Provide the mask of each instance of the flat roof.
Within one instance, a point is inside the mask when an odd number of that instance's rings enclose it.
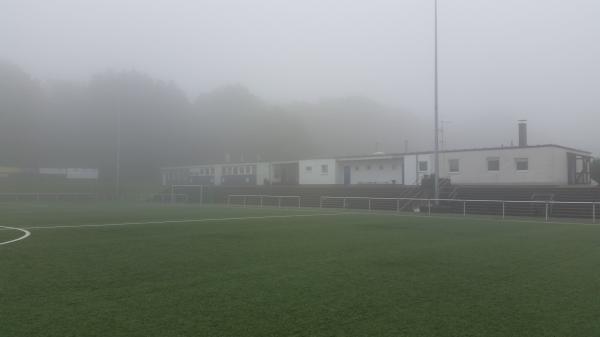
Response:
[[[514,146],[472,148],[462,149],[440,150],[439,153],[449,153],[464,152],[485,151],[508,150],[528,149],[543,148],[554,147],[587,155],[591,155],[593,153],[586,151],[577,149],[554,144],[544,144],[542,145]],[[433,154],[435,151],[419,151],[415,152],[396,153],[382,154],[359,155],[338,157],[337,158],[339,160],[357,160],[380,159],[388,159],[398,158],[409,155],[428,154]]]

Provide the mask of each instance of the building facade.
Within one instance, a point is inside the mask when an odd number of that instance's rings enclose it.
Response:
[[[227,185],[246,186],[272,184],[277,185],[333,185],[386,184],[419,185],[424,178],[434,173],[434,154],[430,152],[415,152],[399,154],[385,154],[381,153],[363,156],[358,156],[278,162],[234,163],[162,168],[162,181],[164,185],[188,184],[207,185]],[[592,185],[590,172],[591,168],[591,153],[575,149],[551,144],[547,145],[450,150],[440,152],[440,177],[449,179],[453,184],[484,185]]]

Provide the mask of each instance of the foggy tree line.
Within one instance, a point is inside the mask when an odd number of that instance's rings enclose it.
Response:
[[[59,167],[99,168],[103,180],[114,180],[117,146],[120,134],[122,175],[124,179],[148,179],[156,176],[158,167],[231,161],[282,160],[321,156],[404,150],[404,139],[416,139],[415,121],[399,120],[397,113],[370,100],[356,97],[322,100],[316,103],[296,103],[279,106],[265,102],[240,85],[225,86],[190,100],[176,84],[156,79],[137,71],[109,71],[94,75],[86,83],[68,82],[42,82],[31,77],[26,71],[12,64],[0,63],[0,166],[15,166],[24,168]]]

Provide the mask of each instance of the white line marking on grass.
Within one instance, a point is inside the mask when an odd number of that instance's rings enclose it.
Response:
[[[25,239],[31,235],[31,233],[27,230],[25,229],[12,227],[0,226],[0,229],[9,230],[13,230],[22,232],[23,234],[22,236],[15,239],[3,242],[0,242],[0,246],[5,245],[19,241]]]
[[[27,229],[55,229],[82,228],[105,227],[125,226],[134,225],[166,224],[175,223],[209,222],[224,221],[247,220],[272,219],[285,218],[312,217],[346,215],[350,213],[330,213],[308,214],[284,215],[259,216],[241,217],[215,218],[193,219],[171,220],[158,221],[136,222],[119,223],[99,224],[66,225],[46,226],[39,226],[23,227]]]

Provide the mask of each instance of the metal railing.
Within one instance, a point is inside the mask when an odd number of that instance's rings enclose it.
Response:
[[[491,216],[504,219],[509,217],[514,218],[531,218],[542,219],[547,222],[557,219],[563,221],[568,219],[573,220],[588,221],[596,224],[600,218],[600,202],[572,202],[550,201],[537,201],[533,200],[525,201],[489,200],[436,199],[414,198],[388,198],[366,197],[342,197],[324,196],[320,198],[319,207],[324,208],[360,209],[371,211],[389,211],[431,215],[436,214],[452,214],[460,216],[474,215]]]
[[[227,206],[241,206],[245,207],[252,206],[264,207],[268,206],[281,208],[282,207],[290,207],[301,208],[301,196],[286,196],[264,195],[227,195]]]

